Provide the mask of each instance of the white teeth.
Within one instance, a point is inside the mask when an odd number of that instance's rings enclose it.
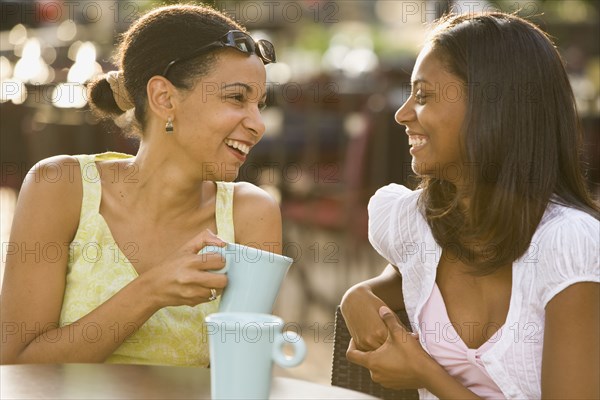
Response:
[[[427,138],[423,137],[411,136],[409,136],[409,145],[414,146],[420,146],[425,144],[428,142]]]
[[[225,144],[235,149],[237,149],[246,155],[248,154],[250,150],[250,146],[247,145],[243,143],[230,139],[225,139]]]

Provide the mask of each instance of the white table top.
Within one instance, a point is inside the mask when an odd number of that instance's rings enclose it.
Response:
[[[210,399],[210,370],[204,368],[132,365],[96,364],[38,364],[34,365],[8,365],[0,366],[0,399],[104,399]],[[290,378],[273,377],[270,399],[376,399],[365,394],[349,390]]]

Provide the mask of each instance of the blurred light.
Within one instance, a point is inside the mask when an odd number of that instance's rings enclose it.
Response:
[[[46,81],[44,82],[47,83],[53,82],[56,76],[54,68],[50,67],[52,66],[47,66],[47,70],[48,74]]]
[[[330,47],[341,46],[346,47],[350,47],[351,43],[350,37],[348,32],[341,32],[333,35],[330,39]]]
[[[387,104],[387,102],[386,98],[383,94],[379,93],[375,93],[375,94],[370,95],[367,101],[367,106],[371,112],[378,113],[378,112],[382,112],[385,108]]]
[[[346,56],[350,50],[347,46],[341,45],[331,45],[324,54],[322,58],[322,64],[325,69],[330,70],[336,70],[342,69],[343,65],[343,61]]]
[[[344,127],[345,131],[349,137],[354,138],[366,133],[368,125],[367,119],[362,113],[356,112],[348,115],[344,120]]]
[[[9,34],[9,42],[14,45],[17,45],[22,44],[26,41],[27,37],[27,31],[24,25],[20,24],[16,24],[11,30]]]
[[[5,57],[4,56],[0,56],[0,80],[4,80],[9,78],[12,76],[13,68],[9,60]]]
[[[48,82],[50,77],[50,72],[48,67],[42,58],[33,59],[21,58],[16,64],[14,70],[14,77],[32,84],[43,84]]]
[[[320,52],[298,49],[294,49],[294,51],[282,51],[282,59],[286,60],[287,65],[289,65],[291,74],[290,80],[299,81],[308,81],[312,79],[312,77],[321,73],[321,67],[322,57]]]
[[[60,83],[53,90],[51,98],[52,103],[58,108],[83,108],[87,102],[86,91],[85,86],[78,83]]]
[[[61,23],[57,29],[57,35],[58,39],[65,42],[69,42],[74,39],[77,33],[77,26],[73,20],[67,19]]]
[[[67,81],[70,82],[83,84],[95,75],[102,72],[101,66],[96,61],[96,49],[93,43],[89,42],[85,42],[80,45],[75,58],[75,62],[68,72]]]
[[[268,128],[265,132],[264,137],[276,137],[280,135],[283,130],[284,121],[284,117],[283,113],[280,108],[274,107],[270,107],[272,108],[267,108],[261,113],[264,123]]]
[[[76,60],[76,58],[78,51],[82,44],[82,42],[80,41],[74,41],[70,46],[68,50],[68,55],[67,53],[68,58],[74,61]]]
[[[262,40],[266,40],[270,42],[272,42],[273,41],[268,33],[264,31],[260,30],[250,31],[249,33],[255,41]]]
[[[291,69],[289,65],[283,62],[278,62],[274,64],[269,64],[267,67],[267,81],[276,83],[283,84],[288,83],[291,78],[292,74]]]
[[[40,56],[41,52],[41,48],[39,40],[35,38],[29,38],[26,42],[23,48],[22,57],[15,65],[14,70],[14,77],[22,81],[34,84],[42,84],[47,83],[50,76],[50,72],[48,67],[44,60]]]
[[[367,73],[372,71],[378,66],[379,62],[375,53],[369,49],[352,49],[344,58],[342,68],[343,72],[350,77],[357,77],[364,73]]]
[[[0,83],[0,102],[3,103],[11,100],[14,104],[22,104],[26,100],[28,92],[24,82],[16,79],[10,79],[8,80],[2,80]]]
[[[363,34],[356,37],[353,42],[354,47],[359,48],[373,49],[374,48],[374,44],[372,39],[370,35],[366,34]]]
[[[32,38],[27,40],[22,51],[22,53],[21,57],[23,58],[27,58],[32,59],[39,58],[41,54],[41,46],[39,40],[36,38]]]
[[[51,46],[47,46],[42,49],[42,57],[46,62],[46,63],[50,64],[54,63],[57,57],[57,52],[55,48]]]

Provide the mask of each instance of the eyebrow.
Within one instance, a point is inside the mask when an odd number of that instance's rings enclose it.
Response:
[[[246,91],[250,92],[254,92],[253,86],[247,84],[242,82],[237,82],[233,83],[227,84],[222,87],[223,91],[233,87],[241,87],[245,89]],[[267,93],[265,92],[261,98],[261,100],[267,97]]]

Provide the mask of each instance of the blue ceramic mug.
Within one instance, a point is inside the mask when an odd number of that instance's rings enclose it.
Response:
[[[285,256],[251,247],[232,243],[228,243],[225,247],[207,246],[201,250],[199,254],[210,253],[219,253],[225,258],[225,265],[223,269],[212,272],[221,273],[227,273],[228,283],[220,299],[219,312],[249,312],[270,314],[276,299],[283,280],[294,259]]]
[[[282,367],[292,367],[298,365],[304,360],[306,353],[306,347],[302,338],[293,331],[282,332],[283,322],[280,318],[273,315],[256,313],[215,313],[206,317],[206,324],[209,341],[211,377],[211,396],[213,400],[248,399],[268,400],[271,387],[273,361]],[[286,356],[283,349],[283,345],[291,345],[294,350],[294,355],[290,357]]]

